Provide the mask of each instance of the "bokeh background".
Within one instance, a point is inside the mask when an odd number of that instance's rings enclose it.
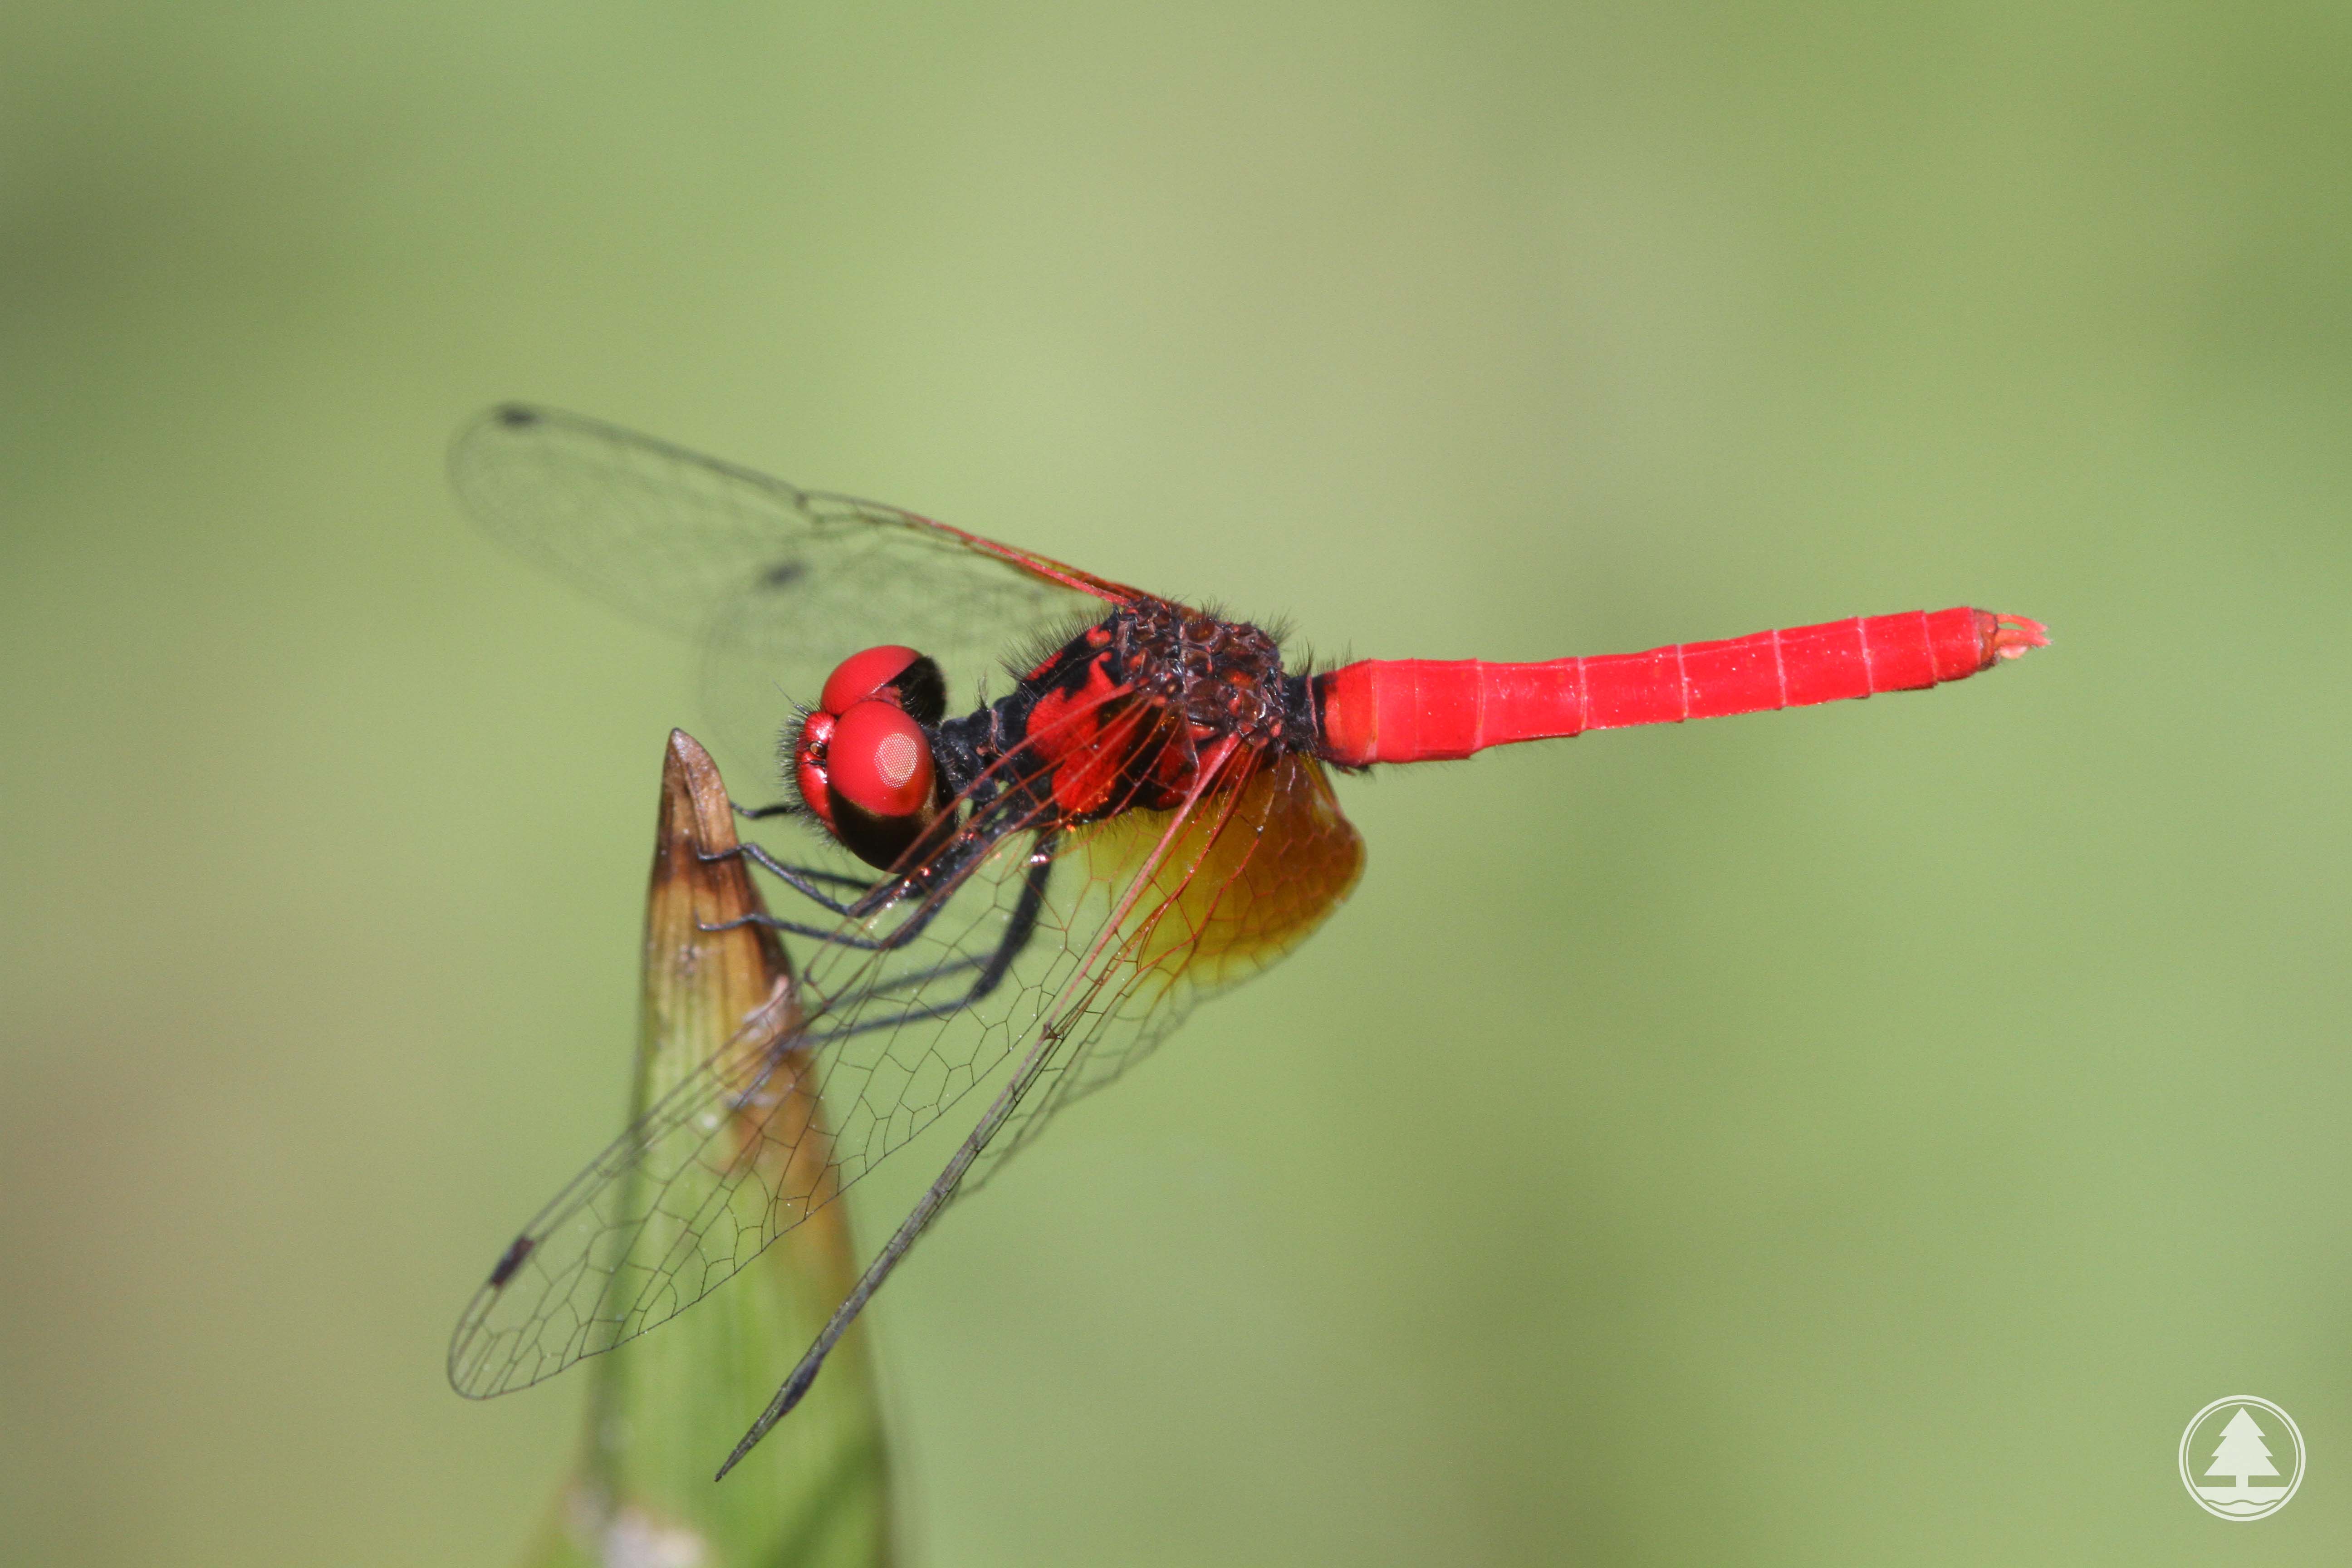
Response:
[[[446,1328],[507,1235],[617,1125],[662,738],[694,719],[691,653],[571,596],[468,529],[443,485],[447,436],[493,399],[551,400],[818,485],[880,495],[1132,581],[1290,621],[1324,653],[1539,658],[1963,601],[2046,618],[2051,650],[1944,692],[1533,747],[1341,786],[1372,853],[1354,901],[1284,968],[1202,1011],[1155,1062],[1080,1110],[930,1239],[877,1308],[911,1560],[925,1564],[2307,1563],[2352,1541],[2352,1051],[2347,1045],[2347,670],[2352,642],[2352,20],[2339,5],[840,6],[29,5],[0,15],[0,1560],[45,1564],[498,1564],[513,1559],[570,1459],[584,1378],[475,1406],[443,1384]],[[2240,1529],[2182,1494],[2173,1446],[2200,1405],[2243,1391],[2295,1414],[2315,1463],[2288,1510]]]

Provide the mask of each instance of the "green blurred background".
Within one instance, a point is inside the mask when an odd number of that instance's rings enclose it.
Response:
[[[464,416],[507,395],[565,404],[814,484],[879,495],[1160,590],[1282,616],[1325,653],[1542,658],[1963,601],[2046,618],[2051,650],[1939,694],[1581,740],[1341,785],[1371,856],[1354,901],[1283,969],[1201,1012],[1153,1063],[1083,1109],[932,1237],[877,1309],[913,1560],[927,1564],[2317,1562],[2352,1542],[2352,1055],[2345,1041],[2347,671],[2352,632],[2352,20],[2343,5],[873,7],[16,5],[0,22],[0,1560],[47,1564],[498,1564],[512,1560],[570,1459],[584,1378],[475,1406],[443,1384],[446,1329],[504,1238],[618,1123],[662,737],[695,718],[689,651],[607,616],[471,532],[444,489],[443,447]],[[2243,1531],[2199,1512],[2174,1474],[2182,1424],[2233,1392],[2284,1404],[2317,1457],[2294,1504]]]

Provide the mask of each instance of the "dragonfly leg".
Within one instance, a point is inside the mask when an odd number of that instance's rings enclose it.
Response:
[[[879,988],[889,991],[911,991],[948,975],[976,969],[981,972],[971,990],[959,999],[857,1026],[845,1033],[861,1033],[957,1012],[992,993],[1034,933],[1050,873],[1055,835],[1046,831],[1032,845],[1021,892],[998,946],[985,958],[961,957],[928,970],[890,979]],[[782,865],[760,846],[746,843],[727,853],[746,856],[824,908],[854,920],[886,907],[903,884],[889,879],[869,887],[838,872]],[[794,921],[760,911],[699,927],[708,932],[754,925],[856,951],[891,952],[907,945],[921,933],[954,897],[952,892],[936,902],[926,900],[898,927],[881,937],[866,937]],[[822,879],[865,889],[862,897],[846,905],[809,886],[808,879]]]
[[[777,859],[758,843],[740,842],[733,849],[702,857],[707,863],[737,857],[757,865],[832,913],[847,917],[863,911],[856,906],[868,904],[880,889],[867,879],[820,868],[791,866]],[[834,898],[819,887],[820,882],[855,890],[861,896],[848,904]]]
[[[871,987],[871,994],[879,995],[919,990],[923,986],[951,975],[982,968],[992,961],[993,952],[988,955],[966,956],[927,969],[879,982]],[[893,1026],[908,1018],[909,1015],[902,1015],[889,1021]],[[970,998],[968,994],[967,998],[958,1003],[959,1006],[967,1005]]]
[[[778,860],[761,845],[748,842],[740,844],[736,849],[703,858],[712,860],[739,856],[786,880],[797,889],[805,891],[804,883],[813,882],[827,883],[866,895],[875,892],[877,885],[873,877],[845,873],[819,867],[791,865]]]
[[[1035,934],[1052,867],[1049,842],[1042,842],[1025,871],[1022,891],[998,943],[985,957],[964,957],[919,973],[896,977],[876,989],[898,992],[915,989],[946,976],[976,969],[978,973],[967,991],[951,1000],[913,1007],[884,1018],[868,1019],[814,1037],[822,1044],[951,1015],[962,1011],[993,993]],[[924,913],[908,923],[927,922],[935,910]]]
[[[1060,1046],[1062,1037],[1058,1022],[1046,1024],[1021,1063],[972,1131],[835,1311],[770,1403],[720,1467],[714,1479],[720,1479],[807,1394],[828,1354],[853,1321],[955,1192],[973,1163],[997,1133]],[[1004,971],[1033,935],[1050,864],[1047,856],[1034,857],[1007,933],[981,979],[975,983],[975,997],[1002,981]]]
[[[1033,861],[1024,879],[1023,890],[1002,939],[988,954],[961,957],[930,969],[892,978],[875,986],[877,994],[913,990],[952,974],[977,970],[982,972],[971,988],[954,1002],[932,1005],[843,1033],[866,1032],[866,1027],[890,1027],[964,1009],[992,994],[1034,936],[1046,886],[1051,863],[1042,858]]]
[[[719,932],[753,926],[804,937],[832,945],[864,951],[887,951],[899,944],[889,938],[876,940],[845,935],[837,929],[810,925],[763,913],[751,913],[718,922],[699,923],[697,929],[707,933]]]
[[[730,803],[736,815],[749,820],[761,820],[777,817],[800,816],[805,814],[805,807],[795,802],[780,802],[759,807],[747,807],[738,803]]]
[[[751,925],[803,936],[832,945],[859,951],[891,952],[915,939],[937,914],[940,906],[919,909],[900,926],[879,939],[846,934],[837,927],[821,927],[796,922],[765,913],[751,913],[724,921],[698,925],[703,931],[719,931]],[[793,882],[789,884],[825,907],[847,918],[857,918],[887,904],[876,896],[897,884],[885,884],[852,904],[842,904]],[[776,868],[781,871],[791,871],[790,868]]]

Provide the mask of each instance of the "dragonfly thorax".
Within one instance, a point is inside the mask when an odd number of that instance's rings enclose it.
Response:
[[[1163,600],[1147,600],[1106,622],[1139,690],[1181,713],[1202,741],[1232,735],[1261,745],[1297,740],[1308,712],[1304,681],[1286,677],[1276,638],[1251,623],[1228,621],[1209,613]]]
[[[1018,795],[1034,804],[1036,823],[1072,827],[1133,809],[1172,809],[1195,789],[1200,759],[1217,742],[1232,738],[1262,754],[1312,746],[1311,699],[1306,680],[1286,675],[1276,642],[1258,628],[1165,601],[1146,598],[1120,606],[1035,661],[1013,693],[970,721],[951,721],[939,729],[942,766],[952,773],[966,771],[963,745],[971,742],[972,773],[991,795]]]

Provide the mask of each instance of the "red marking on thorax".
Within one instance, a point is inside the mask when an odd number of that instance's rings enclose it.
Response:
[[[1036,754],[1055,768],[1053,790],[1055,805],[1074,817],[1099,810],[1109,802],[1119,774],[1121,759],[1100,743],[1105,716],[1129,689],[1111,679],[1107,656],[1089,660],[1084,682],[1074,695],[1060,686],[1045,693],[1032,709],[1028,723],[1029,740]]]

